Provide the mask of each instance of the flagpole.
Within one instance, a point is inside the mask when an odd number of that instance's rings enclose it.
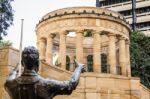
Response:
[[[21,19],[21,33],[20,40],[19,53],[20,57],[19,58],[19,77],[21,74],[21,66],[22,68],[21,64],[21,60],[22,48],[23,36],[23,25],[24,19]]]

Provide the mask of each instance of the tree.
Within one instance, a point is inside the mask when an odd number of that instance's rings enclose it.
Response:
[[[91,30],[85,30],[84,33],[84,37],[91,37],[92,35],[92,34]]]
[[[146,86],[150,88],[150,37],[144,35],[143,33],[139,32],[135,32],[131,33],[130,39],[131,41],[130,49],[131,57],[131,64],[132,76],[137,76],[141,78],[141,83],[142,83]]]
[[[8,41],[1,40],[0,43],[0,48],[2,48],[12,46],[12,42]]]
[[[11,2],[14,0],[0,0],[0,40],[2,40],[2,35],[5,36],[7,35],[6,29],[7,30],[9,26],[13,24],[12,21],[13,23],[13,10],[11,4]]]

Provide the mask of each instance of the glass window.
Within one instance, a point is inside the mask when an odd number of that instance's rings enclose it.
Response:
[[[103,73],[107,73],[108,71],[107,59],[107,55],[103,53],[101,55],[101,67],[102,65],[101,69]]]
[[[87,71],[89,72],[93,72],[93,55],[88,55],[87,58]]]
[[[137,23],[136,27],[139,29],[143,28],[150,27],[150,22],[145,22],[143,23]]]
[[[148,7],[143,7],[145,8],[140,8],[136,9],[136,14],[139,14],[143,13],[150,12],[150,8]],[[133,15],[132,14],[132,10],[128,10],[124,11],[118,12],[125,16]]]
[[[132,0],[104,0],[106,1],[101,1],[99,2],[103,4],[99,4],[102,6],[105,6],[114,4],[126,2],[130,1]]]

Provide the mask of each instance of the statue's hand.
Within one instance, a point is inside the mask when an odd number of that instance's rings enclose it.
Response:
[[[12,70],[8,76],[7,81],[9,81],[13,80],[18,76],[19,68],[19,64],[17,64],[15,68]]]
[[[80,67],[81,67],[81,71],[82,73],[86,71],[85,66],[84,64],[78,63],[75,59],[75,64]]]
[[[86,68],[84,64],[83,67],[81,71],[82,73],[86,72]]]
[[[13,70],[14,72],[15,70],[18,74],[19,70],[19,62]]]

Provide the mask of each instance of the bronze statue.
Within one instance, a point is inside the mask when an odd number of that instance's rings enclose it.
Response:
[[[79,81],[80,74],[83,68],[83,64],[78,64],[77,62],[77,67],[72,75],[70,80],[66,81],[60,81],[49,79],[45,79],[41,77],[41,76],[37,74],[39,65],[39,55],[38,50],[34,47],[33,47],[29,46],[31,47],[26,47],[22,53],[22,65],[24,68],[24,70],[21,76],[17,78],[18,66],[10,73],[7,79],[5,84],[5,88],[9,95],[10,95],[11,99],[51,99],[55,96],[57,95],[68,94],[68,95],[72,93],[72,92],[76,87]]]

